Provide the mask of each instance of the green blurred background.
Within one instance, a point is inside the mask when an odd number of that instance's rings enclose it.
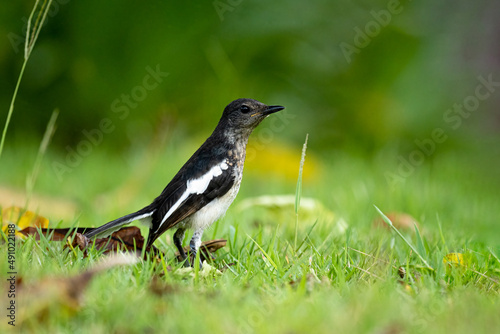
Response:
[[[472,93],[478,83],[477,76],[491,74],[500,82],[499,5],[497,1],[400,1],[397,14],[391,14],[386,27],[383,14],[378,34],[374,12],[387,11],[391,1],[284,1],[266,2],[246,0],[238,1],[153,1],[142,3],[127,1],[76,1],[60,0],[55,2],[28,66],[21,88],[8,138],[10,142],[26,136],[40,138],[54,107],[61,110],[53,145],[63,148],[82,139],[82,130],[95,128],[103,117],[116,117],[111,107],[113,101],[142,83],[148,66],[168,72],[169,76],[132,109],[128,118],[117,121],[117,128],[104,144],[122,150],[138,140],[149,141],[163,118],[181,123],[187,134],[210,131],[227,103],[239,97],[252,97],[271,104],[283,104],[297,117],[280,138],[301,142],[306,132],[310,132],[316,148],[330,148],[373,150],[391,144],[412,146],[414,139],[428,136],[433,128],[443,126],[443,113]],[[16,1],[2,4],[0,35],[4,36],[0,48],[0,104],[5,116],[22,60],[22,45],[17,44],[34,1]],[[498,134],[500,115],[497,107],[500,94],[493,94],[452,136],[455,141],[467,133]],[[356,27],[364,31],[367,24],[374,33],[368,45],[346,58],[341,47],[342,42],[355,47]]]
[[[265,103],[286,105],[286,114],[265,121],[252,140],[252,154],[259,157],[259,163],[249,158],[250,170],[257,170],[261,160],[279,171],[275,175],[296,178],[301,147],[306,133],[310,134],[308,175],[320,179],[337,173],[327,164],[338,156],[361,157],[361,161],[383,160],[387,167],[380,174],[391,185],[387,172],[405,174],[405,162],[428,165],[443,154],[463,156],[456,168],[478,167],[484,170],[484,184],[493,192],[500,183],[500,147],[498,137],[500,126],[500,88],[496,83],[485,88],[480,78],[500,83],[500,2],[492,0],[461,1],[278,1],[268,2],[247,0],[197,1],[85,1],[56,0],[29,62],[22,82],[8,133],[0,182],[8,186],[22,187],[51,114],[56,107],[60,110],[57,127],[43,168],[52,177],[41,177],[39,187],[60,194],[80,193],[88,179],[105,189],[119,184],[121,179],[141,166],[142,151],[169,152],[162,180],[175,172],[180,165],[212,131],[225,105],[239,97],[255,98]],[[22,0],[0,4],[0,86],[1,121],[3,125],[23,59],[22,42],[26,21],[34,2]],[[69,172],[57,172],[54,161],[67,166],[72,153],[81,150],[85,161],[76,161]],[[134,176],[157,185],[143,198],[151,198],[163,184],[151,180],[152,175]],[[454,104],[469,103],[470,112],[459,114],[452,110]],[[106,172],[102,161],[118,161],[122,168]],[[148,75],[156,69],[169,76],[162,76],[156,84]],[[432,137],[436,129],[442,129],[439,143]],[[97,144],[86,147],[89,132]],[[275,193],[295,191],[277,186]],[[477,89],[484,95],[488,98],[477,99]],[[104,118],[108,131],[100,129]],[[141,193],[136,188],[129,193]]]

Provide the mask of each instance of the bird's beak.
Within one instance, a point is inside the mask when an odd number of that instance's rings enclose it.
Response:
[[[266,116],[271,114],[282,110],[286,108],[285,107],[277,105],[272,105],[274,106],[267,106],[267,108],[263,111],[260,113],[265,116]]]
[[[277,105],[272,105],[274,106],[268,106],[266,110],[263,111],[264,116],[265,115],[268,115],[282,110],[286,108],[285,107]]]
[[[265,110],[257,112],[251,115],[251,117],[253,117],[257,115],[260,115],[267,116],[271,114],[282,110],[286,108],[285,107],[277,105],[272,105],[274,106],[267,106],[267,108]]]

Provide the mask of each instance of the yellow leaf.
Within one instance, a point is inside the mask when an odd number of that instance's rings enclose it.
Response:
[[[466,266],[467,263],[466,262],[464,255],[460,253],[448,253],[443,259],[443,263],[445,264],[457,266]]]
[[[245,170],[258,174],[262,173],[268,176],[272,174],[290,181],[296,181],[298,174],[301,155],[300,148],[286,146],[286,145],[274,143],[263,143],[256,139],[251,141],[248,145],[245,166]],[[321,163],[312,153],[308,151],[303,171],[303,182],[320,180],[321,170]]]
[[[295,201],[295,195],[291,194],[289,195],[265,195],[257,197],[246,198],[240,202],[236,208],[237,212],[242,212],[251,209],[262,209],[261,215],[256,216],[259,222],[275,229],[276,221],[280,221],[283,225],[285,229],[291,229],[291,233],[295,233],[295,213],[294,209]],[[322,227],[338,235],[343,235],[348,228],[348,224],[341,218],[337,218],[333,212],[317,199],[308,197],[302,197],[299,212],[301,222],[299,228],[303,233],[310,228],[313,223],[319,222],[318,228]]]
[[[9,224],[14,224],[17,226],[16,231],[16,236],[21,238],[25,238],[25,236],[18,232],[18,231],[30,226],[33,227],[48,228],[49,220],[43,216],[37,215],[34,212],[26,210],[27,211],[15,206],[2,209],[2,230],[7,234],[7,229]]]

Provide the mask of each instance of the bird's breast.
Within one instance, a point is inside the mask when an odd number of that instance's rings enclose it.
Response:
[[[234,200],[239,190],[241,182],[241,176],[234,180],[236,181],[226,194],[213,200],[198,211],[192,215],[187,218],[183,223],[184,226],[195,230],[203,230],[211,226],[214,222],[218,220],[224,216],[227,210]]]
[[[246,154],[246,142],[238,142],[236,145],[227,151],[227,155],[226,162],[229,166],[234,167],[237,169],[239,174],[241,174],[243,170]]]

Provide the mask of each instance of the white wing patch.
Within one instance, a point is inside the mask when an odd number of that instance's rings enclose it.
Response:
[[[153,211],[144,214],[133,218],[128,221],[129,222],[137,220],[139,220],[143,219],[147,217],[149,217],[157,210],[153,210]]]
[[[157,230],[158,231],[162,225],[171,215],[190,195],[195,194],[201,194],[206,191],[211,180],[221,175],[223,171],[228,169],[228,166],[225,160],[217,165],[213,167],[205,174],[199,178],[187,181],[187,189],[179,199],[169,210],[163,218]]]
[[[139,216],[131,220],[132,221],[138,220],[145,224],[147,227],[151,226],[151,220],[150,218],[152,215],[156,210],[154,210],[150,212]],[[150,219],[145,219],[148,218]]]

